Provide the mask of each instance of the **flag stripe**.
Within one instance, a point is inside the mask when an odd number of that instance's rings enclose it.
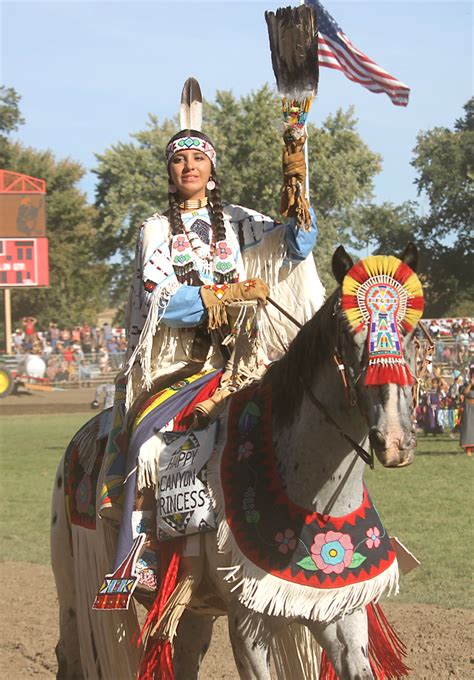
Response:
[[[350,54],[328,40],[324,40],[324,46],[321,50],[318,56],[332,56],[336,62],[341,63],[341,70],[349,76],[346,71],[359,78],[359,82],[369,84],[375,81],[376,82],[386,86],[391,91],[398,91],[405,92],[408,90],[407,86],[392,77],[388,80],[384,75],[377,73],[372,73],[363,66],[359,68],[360,64],[354,61]]]
[[[341,28],[318,0],[305,0],[306,4],[314,6],[317,11],[318,26],[319,30],[318,37],[318,65],[340,71],[345,74],[348,79],[362,85],[369,90],[375,93],[384,93],[389,96],[393,104],[404,107],[408,104],[410,88],[389,73],[352,44]]]

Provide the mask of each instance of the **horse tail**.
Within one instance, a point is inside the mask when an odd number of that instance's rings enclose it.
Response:
[[[64,680],[75,677],[85,677],[89,680],[99,680],[107,678],[118,678],[125,680],[135,680],[137,671],[139,651],[137,642],[139,627],[136,610],[133,601],[128,611],[121,610],[117,612],[92,610],[92,606],[99,587],[106,573],[110,571],[115,549],[117,530],[111,525],[97,516],[95,502],[93,515],[89,526],[80,525],[71,519],[71,496],[77,492],[77,485],[74,480],[68,478],[71,453],[80,445],[81,466],[97,456],[98,443],[97,438],[99,414],[87,423],[73,438],[60,462],[55,481],[52,505],[51,558],[58,596],[60,637],[56,650],[58,661],[58,677]],[[97,493],[101,492],[102,470],[96,483]]]
[[[307,627],[296,623],[293,623],[276,631],[272,638],[271,649],[277,677],[287,680],[318,680],[321,654],[321,648],[312,634]]]

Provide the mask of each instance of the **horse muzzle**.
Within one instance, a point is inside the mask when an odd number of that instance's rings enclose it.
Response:
[[[412,433],[402,439],[388,437],[377,428],[371,428],[369,435],[369,441],[379,461],[384,467],[391,468],[397,468],[406,467],[413,462],[415,446],[416,442],[414,434]]]

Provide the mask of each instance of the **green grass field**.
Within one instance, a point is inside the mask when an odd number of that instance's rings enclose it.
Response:
[[[472,521],[472,467],[474,462],[459,449],[457,441],[444,434],[435,438],[420,436],[416,459],[411,467],[400,470],[385,470],[379,464],[374,471],[367,470],[366,479],[374,501],[390,533],[397,536],[421,561],[421,566],[402,579],[400,600],[441,605],[445,607],[471,607],[472,549],[473,542]],[[88,417],[87,414],[20,416],[0,418],[1,454],[0,512],[1,560],[45,563],[49,562],[50,497],[56,468],[66,445],[73,434]]]

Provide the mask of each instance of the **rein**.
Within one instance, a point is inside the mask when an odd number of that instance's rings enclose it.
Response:
[[[331,415],[324,405],[316,396],[313,391],[304,378],[300,376],[300,380],[304,389],[311,401],[322,414],[325,418],[353,448],[364,463],[370,466],[370,469],[374,469],[374,453],[372,447],[369,453],[353,439],[348,435],[344,431]],[[337,345],[334,355],[334,359],[344,384],[346,391],[351,391],[351,404],[354,405],[357,403],[352,394],[352,387],[348,383],[345,366],[338,346]],[[303,325],[271,298],[267,296],[267,301],[271,303],[275,308],[301,330]],[[284,350],[288,349],[284,344],[273,325],[271,324]],[[266,312],[269,320],[271,322],[268,312]],[[338,337],[339,335],[339,322],[338,324]],[[337,344],[339,345],[339,336]]]
[[[369,465],[370,469],[374,469],[374,456],[372,448],[369,453],[348,435],[344,431],[334,419],[324,405],[316,397],[310,387],[302,377],[299,378],[308,396],[312,402],[321,412],[329,423],[332,424],[339,433],[354,449],[363,462]]]

